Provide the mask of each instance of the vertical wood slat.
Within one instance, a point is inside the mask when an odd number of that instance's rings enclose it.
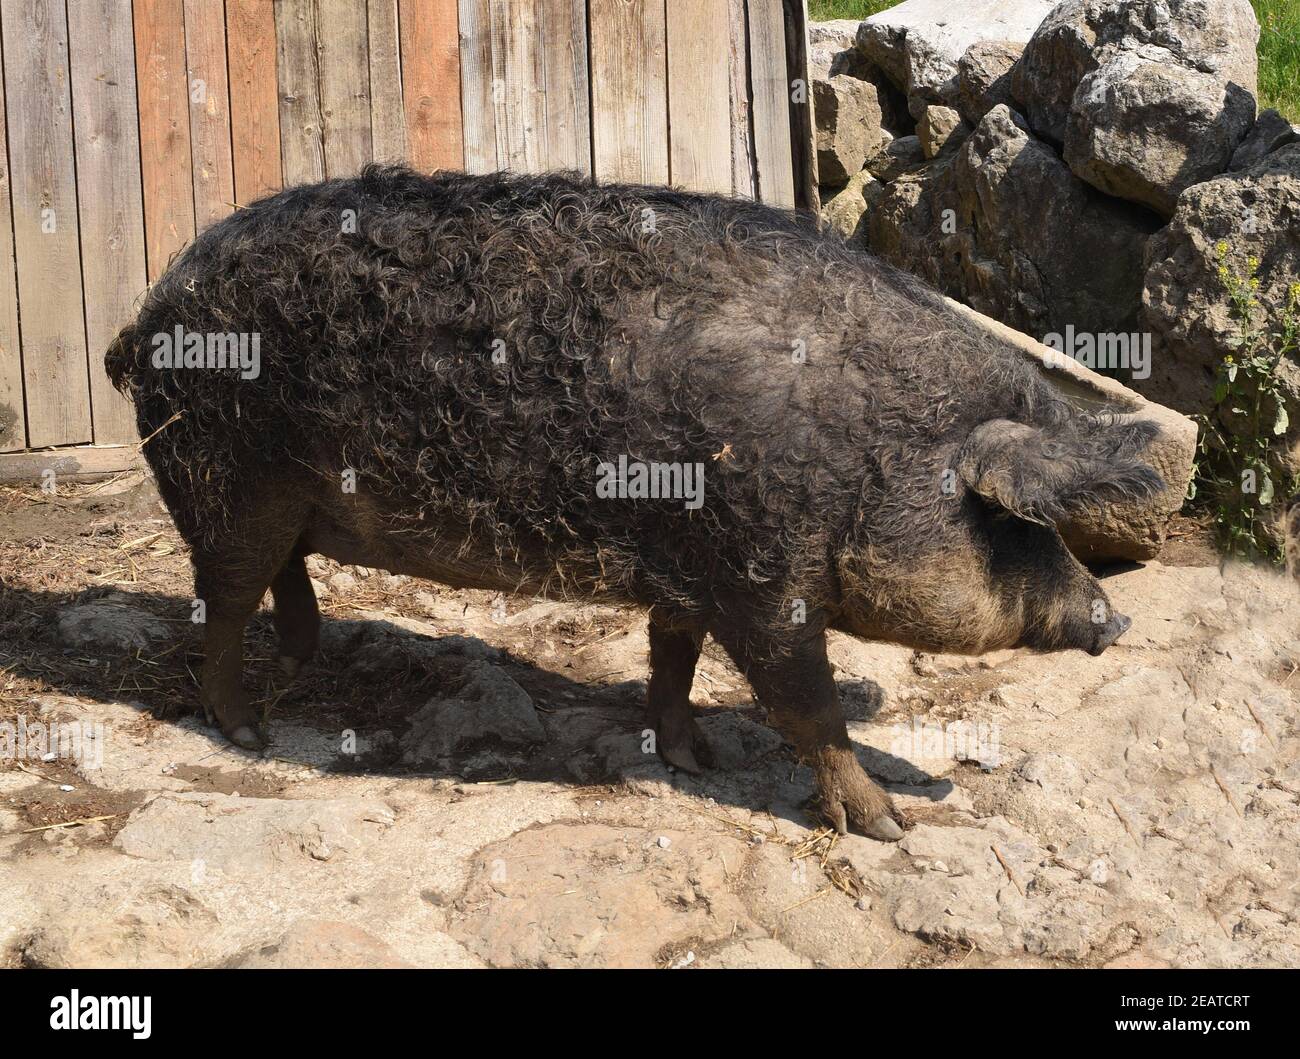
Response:
[[[402,75],[409,162],[413,168],[427,173],[437,169],[463,169],[466,163],[461,118],[461,87],[458,0],[399,0]]]
[[[589,175],[592,171],[586,0],[536,0],[543,14],[542,43],[545,66],[544,94],[548,167],[570,169]]]
[[[322,129],[326,174],[329,178],[355,176],[372,159],[371,108],[369,81],[368,26],[366,4],[360,0],[317,0],[318,64],[321,99]]]
[[[528,171],[566,169],[591,174],[591,145],[587,56],[587,26],[585,0],[460,0],[462,103],[466,167],[468,172],[489,172],[501,168]]]
[[[276,73],[276,46],[274,8],[267,0],[226,0],[226,29],[230,100],[230,113],[235,203],[246,205],[283,187]]]
[[[748,0],[753,133],[759,198],[765,203],[786,207],[795,206],[793,160],[790,135],[790,103],[782,0]]]
[[[83,308],[65,6],[63,0],[30,0],[22,4],[0,4],[0,29],[3,35],[12,204],[29,442],[34,447],[91,441],[92,431]]]
[[[458,0],[459,23],[464,162],[466,171],[472,173],[487,173],[499,169],[495,117],[490,0]]]
[[[162,274],[173,255],[194,238],[195,228],[183,15],[182,0],[134,0],[133,10],[142,179],[148,276],[151,283]]]
[[[81,246],[93,435],[95,444],[121,444],[136,440],[135,415],[128,401],[111,386],[103,364],[104,353],[120,328],[130,322],[147,281],[143,198],[141,190],[134,43],[131,19],[131,0],[82,0],[68,5],[72,98]]]
[[[657,3],[642,3],[637,0],[590,0],[590,24],[593,166],[597,180],[663,184],[669,180],[664,5]]]
[[[370,95],[370,120],[373,159],[378,162],[398,162],[404,160],[407,152],[405,123],[402,102],[398,13],[397,0],[370,0],[368,7],[368,79]]]
[[[755,174],[751,128],[746,0],[728,0],[730,119],[730,132],[733,194],[749,198],[756,198]]]
[[[4,84],[0,75],[0,452],[12,451],[26,447],[26,417],[24,404],[21,347],[18,316],[18,293],[14,259],[13,226]],[[3,35],[0,33],[0,73],[3,65]]]
[[[276,64],[279,99],[279,120],[283,179],[286,186],[319,181],[325,178],[325,165],[317,56],[317,12],[314,0],[274,0],[277,59]]]
[[[666,25],[670,169],[672,185],[703,192],[727,193],[732,190],[730,87],[730,42],[728,0],[694,0],[689,4],[668,4]]]
[[[207,228],[232,212],[235,198],[231,141],[224,0],[184,0],[185,39],[191,137],[192,173],[196,232]]]
[[[820,211],[816,154],[813,145],[815,134],[814,104],[808,63],[809,47],[805,0],[783,0],[783,13],[786,41],[787,85],[801,87],[798,93],[791,92],[789,107],[790,133],[793,156],[794,199],[797,207]]]
[[[540,20],[544,15],[532,0],[491,0],[489,7],[496,158],[498,167],[523,172],[535,172],[547,168],[545,95],[546,91],[544,56],[541,50]]]

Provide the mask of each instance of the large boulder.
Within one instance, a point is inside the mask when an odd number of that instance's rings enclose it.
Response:
[[[847,75],[835,75],[826,80],[813,82],[817,156],[819,184],[830,186],[842,185],[862,169],[865,160],[879,148],[885,137],[882,127],[882,115],[876,90],[870,83]]]
[[[1134,331],[1138,313],[1146,242],[1157,223],[1149,214],[1101,195],[1074,176],[1050,147],[1031,136],[1022,119],[1003,104],[990,111],[955,153],[895,179],[868,215],[869,246],[891,262],[929,280],[946,293],[1019,330],[1040,337],[1068,329],[1096,334]]]
[[[1079,84],[1117,50],[1140,51],[1151,56],[1162,54],[1171,61],[1218,76],[1223,84],[1235,83],[1255,95],[1257,76],[1256,45],[1260,29],[1248,0],[1065,0],[1053,9],[1033,34],[1012,72],[1012,93],[1036,134],[1060,146],[1065,140],[1068,119]]]
[[[834,75],[848,73],[857,77],[867,64],[865,58],[856,51],[856,36],[859,19],[839,19],[808,23],[808,62],[810,75],[815,80],[825,80]]]
[[[864,169],[854,176],[845,186],[823,202],[821,213],[825,223],[841,234],[850,245],[857,249],[866,249],[866,215],[883,194],[885,185]]]
[[[917,126],[917,135],[926,159],[931,160],[956,149],[971,131],[970,127],[962,118],[959,112],[951,108],[937,105],[927,106]]]
[[[1063,148],[1065,160],[1077,175],[1107,193],[1143,204],[1168,217],[1181,191],[1227,170],[1234,151],[1255,123],[1258,25],[1248,0],[1064,0],[1041,24],[1011,72],[1011,93],[1036,134]]]
[[[873,155],[866,160],[865,168],[871,175],[881,181],[890,182],[909,172],[913,172],[925,163],[925,152],[918,135],[911,135],[896,138],[887,142]]]
[[[1233,154],[1229,168],[1233,172],[1247,169],[1261,161],[1269,154],[1286,145],[1300,140],[1300,128],[1293,126],[1276,109],[1266,109],[1260,113],[1253,127]]]
[[[1024,44],[1010,41],[990,40],[978,42],[967,49],[958,62],[958,109],[966,121],[973,125],[978,123],[988,111],[999,104],[1012,103],[1010,84],[1011,72],[1023,49]]]
[[[809,48],[809,73],[815,92],[817,83],[838,76],[847,76],[868,82],[876,89],[883,127],[893,135],[906,135],[911,133],[915,121],[908,112],[906,97],[881,70],[856,49],[856,34],[861,21],[854,19],[840,19],[820,23],[812,22],[808,25]]]
[[[967,0],[957,5],[950,0],[910,0],[865,19],[857,31],[857,48],[907,93],[911,114],[919,120],[926,105],[939,104],[956,108],[959,102],[958,69],[960,59],[971,46],[988,40],[1025,44],[1054,6],[1056,0]]]
[[[1184,411],[1204,411],[1211,405],[1214,380],[1219,363],[1231,351],[1238,328],[1230,316],[1227,292],[1218,271],[1221,265],[1243,275],[1249,258],[1257,259],[1259,309],[1276,323],[1290,286],[1300,280],[1300,143],[1289,143],[1242,172],[1227,174],[1189,189],[1180,197],[1173,220],[1150,240],[1147,249],[1147,271],[1143,293],[1142,326],[1153,333],[1156,344],[1153,373],[1142,388]],[[1300,408],[1300,372],[1293,360],[1285,360],[1278,369],[1294,413]],[[1220,261],[1219,243],[1228,246],[1226,261]]]
[[[1255,122],[1255,96],[1238,86],[1221,84],[1217,75],[1137,52],[1120,51],[1081,81],[1067,128],[1064,158],[1078,176],[1104,192],[1149,206],[1166,218],[1172,215],[1179,193],[1226,170],[1235,150]]]

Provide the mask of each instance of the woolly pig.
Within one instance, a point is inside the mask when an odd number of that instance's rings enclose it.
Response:
[[[207,617],[200,700],[208,716],[239,746],[263,745],[241,680],[243,628],[269,586],[283,662],[291,673],[317,649],[319,614],[303,558],[313,553],[457,586],[640,605],[649,611],[649,715],[663,759],[690,771],[709,761],[688,697],[706,632],[730,654],[774,723],[814,771],[822,813],[837,827],[888,840],[901,836],[888,798],[859,767],[846,732],[824,638],[828,628],[934,651],[979,652],[1016,645],[1100,652],[1128,627],[1053,526],[1083,506],[1156,493],[1163,483],[1140,456],[1155,427],[1083,414],[1062,402],[1015,351],[966,322],[925,286],[786,213],[751,203],[657,188],[595,185],[569,176],[434,175],[371,166],[360,177],[295,188],[242,209],[204,233],[170,266],[106,356],[111,380],[134,399],[146,456],[192,558]]]

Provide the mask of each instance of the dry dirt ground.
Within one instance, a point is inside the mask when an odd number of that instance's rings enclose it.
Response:
[[[1103,658],[1009,652],[980,659],[927,655],[835,636],[831,650],[862,764],[892,791],[910,828],[897,846],[829,835],[810,815],[811,775],[766,726],[737,673],[710,645],[693,690],[718,766],[700,778],[669,772],[648,749],[642,730],[646,645],[643,618],[621,609],[495,598],[311,560],[326,620],[321,658],[290,685],[277,676],[268,611],[251,627],[249,680],[267,716],[273,747],[261,757],[231,747],[193,715],[200,647],[184,550],[149,483],[135,475],[46,495],[35,489],[0,490],[0,966],[599,966],[730,967],[994,965],[1243,966],[1300,964],[1300,729],[1297,724],[1300,601],[1291,583],[1268,571],[1219,564],[1202,548],[1180,539],[1161,562],[1109,572],[1105,586],[1135,625]]]

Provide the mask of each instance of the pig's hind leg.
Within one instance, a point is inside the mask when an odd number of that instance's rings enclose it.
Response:
[[[702,767],[712,765],[712,756],[695,720],[690,700],[690,692],[705,633],[705,625],[702,620],[683,615],[672,615],[660,608],[653,608],[649,616],[650,672],[647,691],[647,712],[650,726],[654,732],[658,752],[665,762],[690,773],[699,773]]]
[[[748,630],[712,630],[745,675],[774,727],[793,744],[800,759],[813,768],[822,814],[843,835],[850,827],[880,841],[895,841],[903,837],[888,795],[866,775],[854,754],[839,701],[832,668],[827,657],[824,632],[808,630],[796,642],[779,643]]]
[[[291,678],[297,674],[302,665],[313,657],[319,645],[320,615],[315,594],[305,566],[304,555],[297,549],[271,581],[271,590],[274,601],[273,619],[279,641],[278,652],[281,667],[286,676]]]
[[[204,660],[201,673],[200,699],[209,723],[215,723],[232,742],[247,749],[261,749],[265,744],[255,708],[243,686],[244,636],[246,625],[275,579],[293,553],[304,520],[301,513],[282,501],[252,510],[247,509],[231,520],[234,532],[217,533],[193,546],[196,595],[205,605]]]

